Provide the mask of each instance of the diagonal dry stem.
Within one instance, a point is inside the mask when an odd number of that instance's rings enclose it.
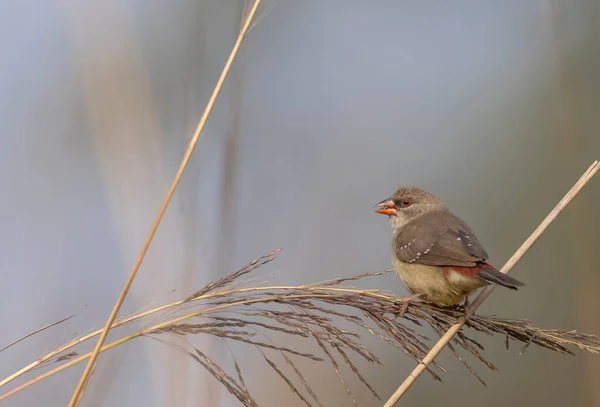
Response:
[[[99,339],[82,374],[70,401],[68,407],[75,407],[79,400],[84,387],[88,380],[95,362],[101,349],[121,307],[153,239],[164,214],[167,208],[195,147],[221,88],[244,38],[255,13],[262,0],[255,0],[244,23],[227,61],[190,142],[179,167],[158,212],[140,252],[103,329]]]
[[[462,318],[447,331],[439,340],[426,356],[416,367],[384,405],[384,407],[393,407],[397,402],[406,392],[420,375],[426,370],[428,366],[440,352],[452,339],[456,333],[460,330],[467,320],[494,290],[494,286],[490,285],[481,292],[467,309],[466,316]],[[592,164],[531,235],[507,262],[500,271],[506,274],[511,270],[544,232],[547,228],[558,216],[596,173],[600,168],[600,162],[595,160]]]

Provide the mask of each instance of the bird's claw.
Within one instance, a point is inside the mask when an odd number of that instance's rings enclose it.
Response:
[[[408,309],[408,308],[410,301],[404,301],[400,311],[399,316],[400,318],[404,318],[405,314]]]

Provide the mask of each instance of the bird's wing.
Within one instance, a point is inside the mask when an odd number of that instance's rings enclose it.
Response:
[[[488,256],[484,248],[472,231],[463,221],[446,210],[440,210],[428,213],[405,225],[396,235],[394,239],[394,251],[397,258],[404,262],[436,266],[449,266],[472,267],[478,262],[487,260]]]

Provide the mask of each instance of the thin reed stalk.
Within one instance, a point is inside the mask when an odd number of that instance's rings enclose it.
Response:
[[[24,335],[18,339],[1,348],[0,349],[0,353],[21,342],[22,341],[27,339],[35,335],[55,326],[67,321],[75,316],[74,314],[70,316],[49,324],[43,327],[37,329],[29,333]]]

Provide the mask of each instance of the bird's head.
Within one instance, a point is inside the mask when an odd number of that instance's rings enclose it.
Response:
[[[396,231],[407,223],[421,215],[435,209],[441,209],[445,207],[443,203],[433,195],[417,187],[407,186],[398,189],[391,197],[384,200],[376,205],[376,212],[384,215],[388,215],[392,228]]]

